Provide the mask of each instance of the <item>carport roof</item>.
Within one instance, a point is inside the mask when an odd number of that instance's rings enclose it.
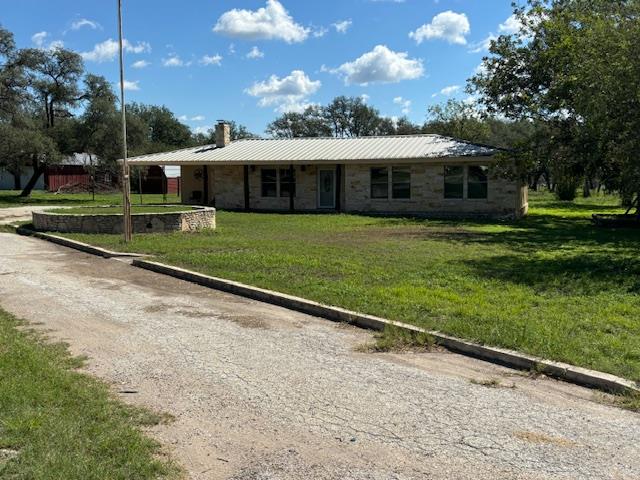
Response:
[[[347,138],[304,138],[282,139],[247,139],[235,141],[222,148],[218,148],[214,145],[209,145],[134,157],[129,160],[132,165],[152,165],[261,164],[282,163],[289,164],[330,163],[360,163],[390,161],[407,161],[434,160],[448,158],[490,156],[498,152],[497,148],[476,144],[438,135],[424,135],[390,136]]]

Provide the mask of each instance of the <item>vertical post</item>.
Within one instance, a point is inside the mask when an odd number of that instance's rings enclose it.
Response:
[[[123,147],[122,177],[123,197],[123,230],[125,242],[130,242],[132,237],[131,211],[130,190],[130,171],[128,161],[127,138],[126,113],[124,87],[124,70],[123,47],[122,9],[122,0],[118,0],[118,22],[119,44],[120,87],[122,123]]]
[[[249,176],[249,167],[248,165],[244,165],[244,173],[243,171],[244,179],[244,207],[245,211],[249,211],[250,209],[250,199]]]
[[[140,205],[144,204],[143,203],[142,181],[142,175],[143,167],[139,166],[137,170],[138,172],[138,187],[139,193]]]
[[[289,165],[289,178],[290,182],[289,189],[289,209],[293,212],[295,207],[294,204],[294,196],[295,184],[294,177],[295,173],[293,165]]]
[[[207,206],[208,204],[209,206],[209,177],[208,166],[204,164],[203,169],[203,184],[204,182],[203,189],[203,205]]]
[[[342,174],[342,165],[336,165],[335,188],[335,207],[336,211],[341,212],[341,196]]]

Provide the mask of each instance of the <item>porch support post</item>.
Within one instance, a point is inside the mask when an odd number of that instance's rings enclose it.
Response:
[[[244,165],[243,170],[244,170],[243,174],[244,180],[244,207],[245,211],[249,211],[250,209],[250,200],[249,177],[249,165]]]
[[[204,205],[209,205],[210,200],[209,195],[209,177],[208,166],[204,164],[203,169],[203,197]]]
[[[335,208],[337,212],[341,211],[341,195],[342,173],[342,165],[338,164],[336,167],[336,176],[335,180],[336,184],[335,195]]]
[[[290,211],[294,211],[294,196],[295,182],[293,181],[295,172],[294,171],[294,166],[290,164],[289,169],[289,177],[292,182],[290,185],[289,198],[289,207]]]

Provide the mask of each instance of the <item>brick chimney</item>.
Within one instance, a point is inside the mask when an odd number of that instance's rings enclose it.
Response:
[[[230,125],[223,120],[219,120],[216,125],[215,134],[216,148],[223,148],[231,143],[230,129]]]

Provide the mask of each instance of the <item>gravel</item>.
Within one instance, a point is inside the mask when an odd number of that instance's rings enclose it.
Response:
[[[41,324],[53,339],[68,341],[72,352],[89,356],[87,371],[108,381],[122,399],[174,415],[175,421],[149,429],[193,479],[477,479],[640,479],[640,457],[636,441],[640,438],[640,416],[608,405],[605,395],[545,378],[531,378],[513,371],[446,352],[390,354],[361,353],[358,347],[373,340],[369,332],[208,289],[132,267],[123,261],[97,258],[31,238],[0,233],[0,305],[15,314]]]

